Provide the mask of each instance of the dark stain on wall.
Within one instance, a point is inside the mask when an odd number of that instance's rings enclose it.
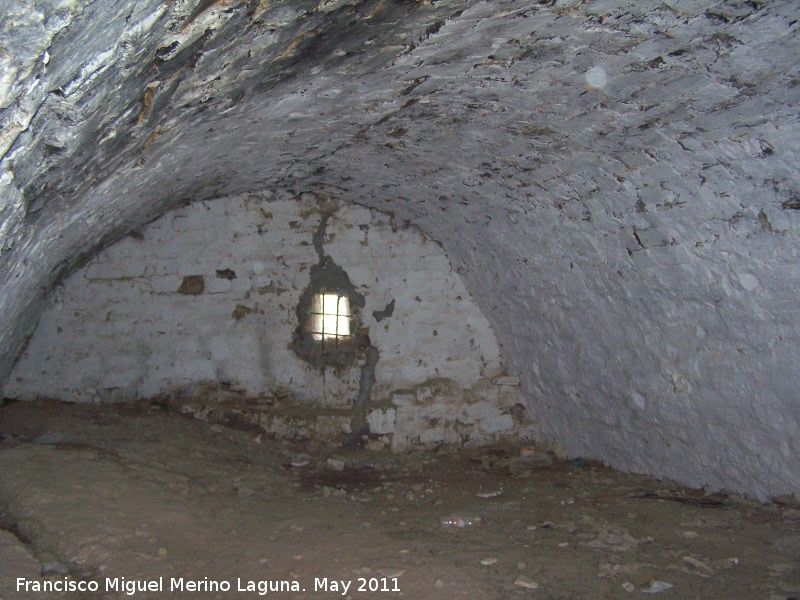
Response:
[[[238,321],[245,317],[247,315],[252,313],[253,309],[247,306],[241,304],[237,304],[232,314],[232,318]]]
[[[351,366],[359,359],[363,358],[367,349],[371,346],[367,328],[363,325],[361,313],[365,305],[365,297],[356,290],[346,272],[324,253],[325,230],[330,213],[324,213],[319,226],[313,235],[312,241],[320,261],[310,268],[310,283],[301,296],[296,311],[298,325],[290,346],[299,357],[324,373],[325,367],[332,367],[337,373]],[[322,342],[315,340],[308,326],[314,296],[320,293],[334,293],[348,298],[350,307],[351,336],[336,343],[332,341]]]
[[[201,275],[190,275],[184,277],[180,286],[177,291],[178,293],[188,295],[199,295],[203,293],[205,288],[204,277]]]
[[[357,359],[362,358],[370,343],[367,329],[362,325],[361,312],[365,305],[364,296],[356,291],[346,272],[329,257],[325,256],[322,261],[310,268],[310,283],[301,296],[296,311],[298,323],[291,345],[292,350],[305,361],[321,370],[330,367],[339,372],[353,365]],[[320,293],[334,293],[341,296],[346,296],[349,300],[351,315],[351,335],[349,339],[341,340],[335,345],[331,340],[324,344],[314,339],[308,328],[309,318],[314,296]]]
[[[395,306],[395,300],[394,299],[381,311],[373,311],[373,316],[377,322],[381,322],[385,318],[391,317],[393,313]]]
[[[216,270],[216,277],[222,279],[226,279],[231,280],[236,279],[237,275],[232,269],[226,268],[227,269]]]

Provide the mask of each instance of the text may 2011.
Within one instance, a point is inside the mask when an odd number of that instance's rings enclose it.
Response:
[[[227,580],[173,578],[169,578],[166,586],[164,577],[144,580],[128,579],[124,577],[105,578],[104,592],[117,592],[132,596],[140,592],[252,592],[262,596],[272,592],[306,592],[297,580],[249,580],[237,578],[234,586]],[[359,578],[355,581],[324,578],[315,578],[313,592],[340,593],[345,596],[351,588],[356,592],[400,592],[397,578],[387,578]],[[65,577],[61,579],[33,580],[16,578],[16,592],[100,592],[101,582],[93,580],[77,581]]]

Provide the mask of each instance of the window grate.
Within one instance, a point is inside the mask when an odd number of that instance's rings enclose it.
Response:
[[[321,293],[314,296],[310,313],[309,326],[314,341],[322,342],[323,346],[330,341],[335,348],[340,343],[350,338],[350,317],[349,300],[347,296],[341,296],[337,294]]]

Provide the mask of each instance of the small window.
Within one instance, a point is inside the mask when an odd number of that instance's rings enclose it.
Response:
[[[346,272],[335,264],[331,258],[326,256],[320,264],[312,266],[309,271],[310,279],[309,285],[303,292],[295,309],[297,325],[289,347],[304,361],[324,373],[326,368],[333,368],[338,374],[353,366],[370,345],[368,330],[362,323],[361,314],[365,305],[365,297],[355,289]]]
[[[319,293],[314,295],[309,318],[309,329],[314,340],[323,342],[332,341],[337,344],[350,338],[350,311],[348,297],[332,293]]]

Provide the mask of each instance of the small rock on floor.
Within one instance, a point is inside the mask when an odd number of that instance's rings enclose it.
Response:
[[[383,569],[378,569],[378,572],[383,576],[387,578],[397,578],[401,576],[406,572],[405,569],[398,569],[387,568]]]
[[[329,458],[327,461],[328,466],[337,471],[343,471],[345,467],[345,462],[337,459]]]
[[[539,585],[534,581],[526,576],[521,575],[515,579],[514,584],[520,587],[531,589],[538,589]]]

